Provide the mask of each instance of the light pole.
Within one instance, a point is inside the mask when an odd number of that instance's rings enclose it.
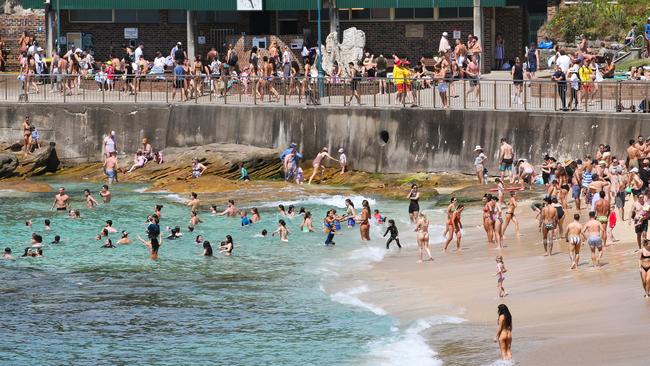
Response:
[[[59,53],[61,52],[60,41],[60,0],[57,0],[57,4],[56,8],[57,14],[56,19],[57,17],[57,36],[56,41],[57,53],[61,54]]]
[[[321,36],[321,16],[322,0],[318,0],[318,17],[317,26],[318,30],[317,59],[318,79],[319,95],[319,99],[324,93],[324,83],[323,85],[324,72],[322,66],[322,52],[321,43],[322,45]]]

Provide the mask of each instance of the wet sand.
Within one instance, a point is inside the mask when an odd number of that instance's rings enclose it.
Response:
[[[350,279],[364,279],[371,291],[361,297],[364,301],[375,304],[399,319],[404,326],[418,319],[439,315],[459,316],[467,320],[463,324],[432,329],[424,334],[429,343],[446,365],[472,365],[491,364],[499,358],[498,345],[492,342],[496,328],[497,304],[506,303],[513,314],[513,357],[518,364],[535,365],[590,364],[595,365],[647,365],[647,340],[650,322],[650,300],[644,298],[639,276],[637,247],[633,228],[619,219],[613,235],[620,240],[605,249],[602,269],[592,268],[589,246],[582,244],[579,269],[571,270],[567,243],[563,240],[556,244],[552,257],[544,257],[541,235],[529,203],[521,202],[517,212],[523,236],[516,238],[512,224],[508,229],[502,252],[507,270],[504,286],[510,295],[502,299],[497,298],[495,257],[499,252],[488,245],[481,223],[481,208],[467,208],[463,214],[464,232],[462,251],[455,253],[455,242],[451,243],[449,253],[442,253],[442,244],[431,245],[434,261],[416,265],[417,247],[412,227],[400,227],[400,237],[408,245],[400,251],[392,249],[383,260],[367,271],[350,275]],[[429,217],[432,224],[442,224],[446,220],[441,212],[430,212]],[[565,226],[572,220],[574,211],[570,209],[565,220]],[[432,241],[440,242],[440,233],[432,234]],[[583,209],[581,222],[586,222],[587,212]]]

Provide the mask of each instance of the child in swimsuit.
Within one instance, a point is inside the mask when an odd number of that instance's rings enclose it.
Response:
[[[504,275],[507,271],[507,270],[503,261],[503,257],[501,256],[497,256],[496,259],[497,266],[497,271],[495,275],[497,278],[497,283],[498,297],[504,297],[508,295],[503,286],[503,281],[505,280],[505,276]]]

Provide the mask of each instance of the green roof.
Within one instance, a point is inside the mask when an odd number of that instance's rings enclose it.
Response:
[[[231,11],[237,9],[237,0],[52,0],[52,5],[55,9],[58,5],[62,9],[181,9],[203,11],[212,10]],[[473,7],[473,0],[337,0],[337,7],[342,8],[411,8],[454,7]],[[263,0],[264,10],[312,10],[318,8],[318,0]],[[22,0],[23,8],[43,8],[44,0]],[[486,7],[501,7],[506,5],[506,0],[481,0],[481,6]]]

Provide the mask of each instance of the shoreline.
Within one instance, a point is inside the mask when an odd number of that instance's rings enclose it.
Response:
[[[441,243],[431,245],[434,261],[416,265],[417,248],[412,227],[400,226],[400,239],[409,246],[399,251],[391,249],[380,262],[374,263],[370,269],[344,276],[342,280],[360,279],[368,285],[369,291],[359,296],[362,301],[376,305],[404,325],[432,316],[457,316],[466,320],[461,326],[466,332],[447,331],[453,338],[430,329],[422,333],[444,364],[492,364],[499,358],[498,347],[492,340],[496,327],[496,308],[499,303],[507,303],[513,315],[513,352],[516,363],[530,365],[569,364],[644,365],[644,337],[650,323],[650,302],[643,298],[637,266],[636,241],[627,221],[617,223],[614,233],[618,241],[605,249],[602,269],[591,268],[590,248],[583,243],[578,270],[570,270],[566,241],[556,243],[552,257],[543,257],[543,249],[535,218],[529,207],[530,202],[522,201],[517,210],[522,237],[516,238],[513,227],[509,225],[502,253],[508,271],[504,285],[510,295],[500,299],[496,297],[495,258],[499,251],[488,247],[483,229],[476,226],[481,219],[481,212],[475,208],[467,208],[463,217],[463,240],[461,253],[454,253],[451,244],[449,253],[442,253]],[[458,355],[457,343],[476,343],[473,360],[467,360],[467,355]],[[428,211],[430,223],[444,223],[444,211]],[[431,231],[432,242],[439,241],[441,233]],[[566,215],[572,220],[574,210],[570,209]],[[581,222],[585,221],[586,211],[582,210]]]

